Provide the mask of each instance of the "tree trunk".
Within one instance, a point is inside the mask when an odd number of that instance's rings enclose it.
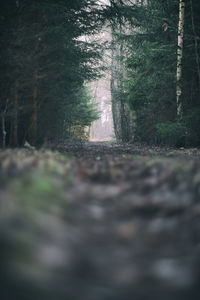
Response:
[[[177,111],[177,116],[180,117],[182,116],[183,112],[183,107],[181,99],[182,91],[181,81],[182,77],[182,65],[183,51],[183,47],[184,27],[184,21],[185,5],[185,1],[181,0],[180,0],[179,7],[179,15],[178,34],[178,40],[177,59],[177,73],[176,77],[177,77],[176,91]]]
[[[192,27],[194,38],[195,55],[196,63],[198,77],[199,91],[200,89],[200,63],[198,51],[198,41],[199,37],[197,35],[195,26],[194,17],[193,3],[192,0],[190,0],[191,14]]]
[[[29,140],[31,145],[35,145],[36,144],[37,134],[37,105],[38,89],[37,85],[38,75],[38,69],[36,66],[36,68],[33,75],[33,92],[31,106],[30,124],[29,131]]]
[[[18,145],[18,106],[19,98],[18,100],[19,91],[19,87],[20,85],[18,77],[15,81],[13,90],[13,94],[11,96],[11,107],[12,111],[10,129],[9,144],[14,147],[17,147]],[[21,22],[20,9],[20,1],[16,1],[15,3],[18,17],[17,18],[17,25],[19,26]],[[18,36],[17,34],[17,38],[18,40]]]
[[[29,127],[29,141],[31,145],[35,145],[37,140],[37,133],[38,105],[38,81],[39,69],[38,56],[39,44],[39,40],[37,36],[38,32],[39,32],[39,28],[37,20],[36,20],[33,27],[35,36],[35,45],[34,49],[33,66],[34,69],[33,74],[33,86],[32,84],[33,92],[31,102],[31,111]]]
[[[117,35],[121,36],[125,32],[127,32],[127,27],[126,29],[121,22],[117,28],[112,27],[112,37],[113,45],[112,50],[111,83],[112,108],[115,134],[117,140],[125,142],[132,141],[134,137],[134,132],[135,120],[132,112],[129,108],[127,103],[125,102],[124,95],[124,86],[123,81],[125,77],[124,59],[125,53],[124,41],[115,36]]]
[[[6,145],[6,137],[5,122],[5,116],[3,113],[1,117],[2,125],[2,148],[5,149]]]
[[[8,107],[8,101],[9,101],[7,98],[4,110],[1,115],[1,125],[2,129],[1,127],[2,131],[2,146],[4,150],[6,146],[6,138],[7,134],[6,127],[6,115]]]
[[[17,147],[18,145],[18,101],[19,85],[19,81],[17,78],[15,81],[13,97],[12,98],[12,115],[10,133],[10,140],[9,144],[14,147]]]

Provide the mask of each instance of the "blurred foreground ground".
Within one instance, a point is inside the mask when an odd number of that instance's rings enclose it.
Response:
[[[144,147],[137,145],[120,145],[108,143],[81,143],[56,146],[53,151],[47,150],[35,151],[31,150],[10,150],[0,151],[0,265],[0,294],[2,300],[55,300],[145,300],[149,299],[160,300],[200,300],[200,151],[196,149],[182,149],[176,150]]]

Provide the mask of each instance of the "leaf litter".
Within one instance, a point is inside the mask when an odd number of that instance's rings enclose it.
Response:
[[[187,299],[198,299],[200,295],[200,184],[200,176],[199,149],[166,149],[137,145],[102,143],[74,143],[55,146],[50,150],[29,150],[22,149],[0,151],[0,200],[1,269],[0,274],[2,299],[28,299],[107,300],[158,299],[182,300]]]

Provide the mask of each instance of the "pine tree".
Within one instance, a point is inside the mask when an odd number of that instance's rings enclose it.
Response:
[[[98,73],[95,67],[96,61],[100,57],[97,45],[93,43],[87,43],[79,38],[87,34],[94,34],[98,29],[101,23],[98,19],[96,1],[87,0],[77,1],[58,1],[48,0],[44,1],[30,0],[21,0],[16,2],[10,1],[2,6],[1,15],[1,32],[5,32],[2,38],[2,52],[1,69],[5,71],[1,73],[2,84],[1,88],[2,96],[1,111],[4,117],[4,125],[0,131],[7,133],[6,144],[13,146],[22,145],[26,139],[32,144],[43,143],[45,139],[54,140],[69,136],[70,129],[74,124],[82,120],[87,116],[87,123],[97,117],[94,113],[85,97],[84,91],[84,82],[95,77]],[[80,104],[82,113],[77,118],[76,109],[80,110]],[[6,99],[10,99],[5,114]],[[76,115],[76,119],[72,116],[72,112]],[[6,87],[2,82],[6,82]]]
[[[200,24],[198,16],[200,9],[200,5],[197,0],[185,1],[181,1],[180,10],[178,5],[178,1],[166,1],[150,0],[140,5],[126,5],[121,12],[129,23],[130,32],[122,38],[126,41],[127,48],[126,69],[127,77],[125,87],[125,95],[130,107],[136,114],[136,139],[150,143],[165,143],[178,146],[183,145],[200,145],[200,137],[199,130],[200,126],[199,109],[200,85],[199,42]],[[178,57],[177,62],[177,37],[179,34]],[[185,33],[183,37],[183,20],[185,19],[185,24],[184,29]],[[184,9],[183,2],[185,2],[185,18],[183,15]],[[179,23],[179,32],[177,29]]]

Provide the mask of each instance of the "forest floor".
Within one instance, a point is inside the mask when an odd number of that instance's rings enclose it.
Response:
[[[5,300],[52,300],[150,300],[196,300],[200,298],[200,149],[170,149],[127,144],[103,143],[86,143],[61,144],[50,150],[44,149],[39,151],[22,149],[0,151],[0,210],[1,266],[0,270],[1,294]]]

